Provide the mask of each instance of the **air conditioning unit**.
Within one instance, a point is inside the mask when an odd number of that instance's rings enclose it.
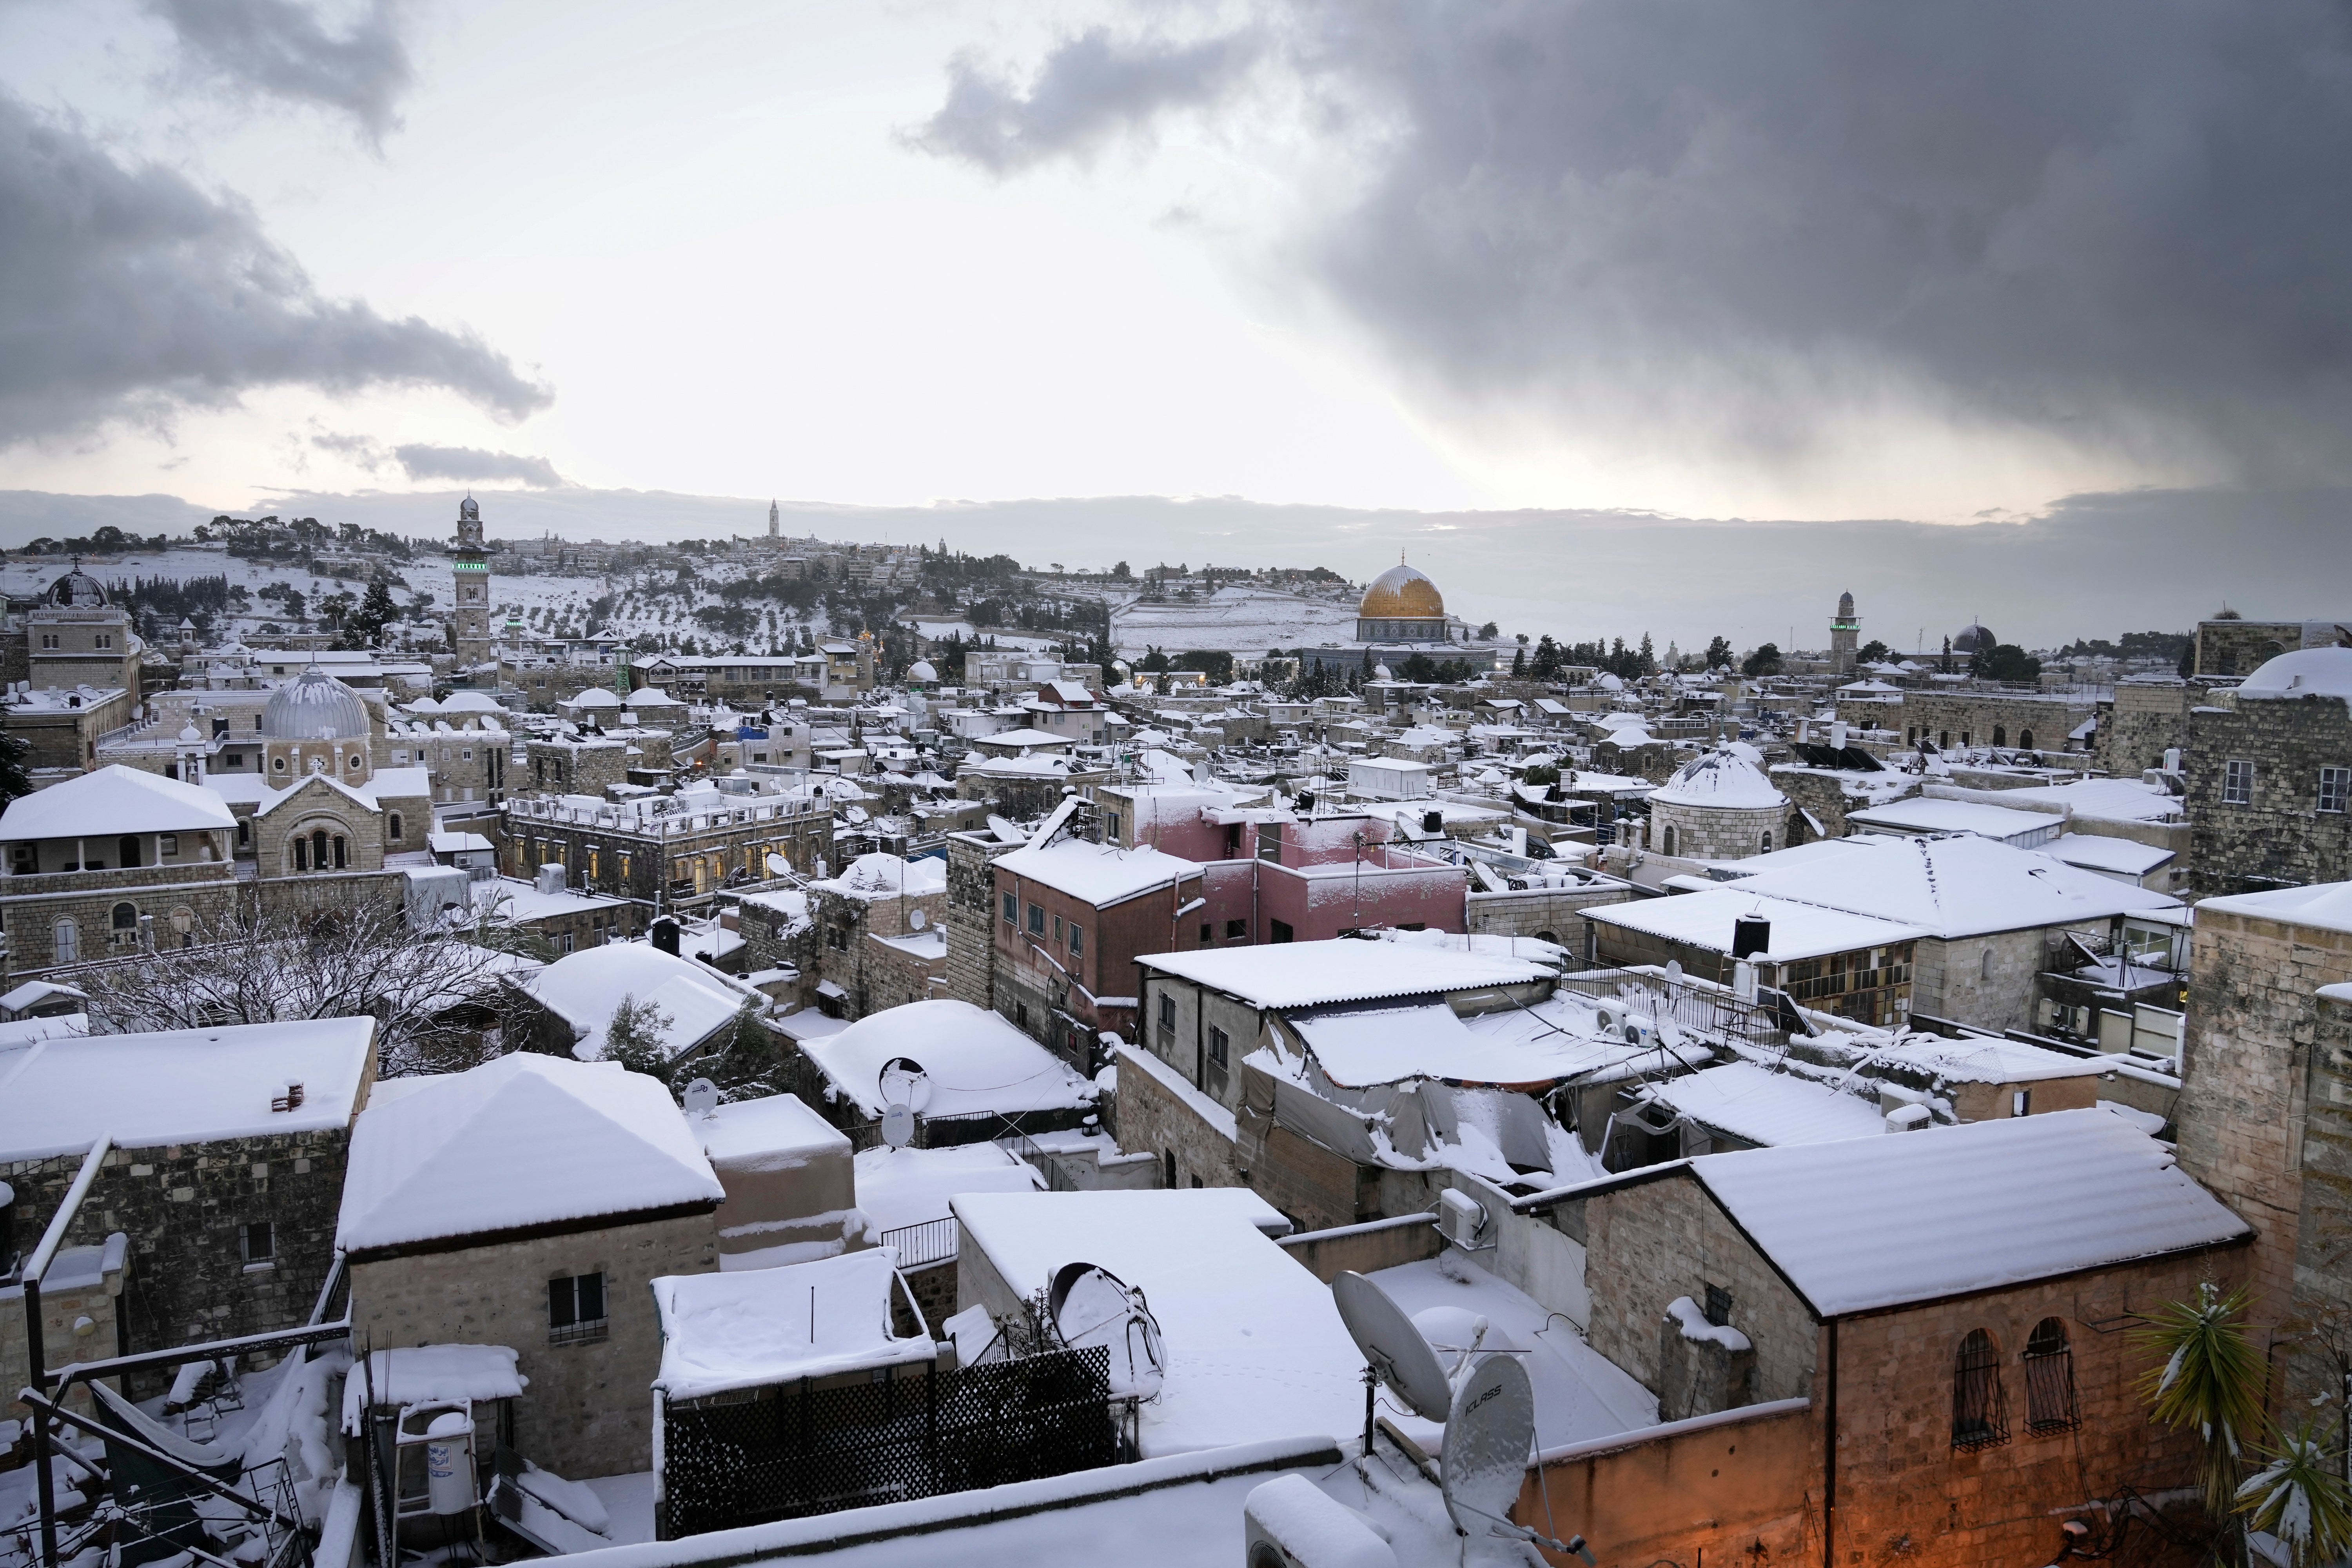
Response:
[[[1597,1026],[1600,1031],[1604,1034],[1614,1035],[1622,1022],[1622,1015],[1609,1007],[1603,1006],[1596,1009]]]
[[[1487,1235],[1488,1220],[1485,1206],[1457,1190],[1448,1189],[1439,1194],[1438,1228],[1447,1242],[1465,1250],[1477,1250],[1494,1246],[1494,1240]]]
[[[1303,1476],[1292,1474],[1265,1483],[1251,1490],[1244,1502],[1244,1543],[1246,1568],[1396,1568],[1396,1553],[1360,1514],[1322,1492]]]

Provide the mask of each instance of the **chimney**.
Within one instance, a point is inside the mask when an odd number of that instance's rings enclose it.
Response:
[[[656,949],[674,956],[680,955],[680,938],[679,926],[675,920],[666,917],[655,921],[651,929],[651,942]]]
[[[1745,915],[1736,919],[1733,934],[1732,955],[1735,960],[1745,960],[1756,954],[1768,952],[1770,944],[1770,924],[1768,919],[1756,915]]]

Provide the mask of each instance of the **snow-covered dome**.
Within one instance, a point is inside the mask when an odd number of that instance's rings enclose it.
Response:
[[[1389,667],[1384,662],[1374,666],[1372,674],[1375,680],[1385,681],[1392,679],[1392,675]]]
[[[278,740],[317,740],[367,737],[371,730],[365,703],[350,687],[313,665],[295,679],[279,686],[268,699],[260,720],[263,737]]]
[[[610,689],[600,687],[593,687],[583,690],[570,700],[570,705],[576,708],[599,710],[618,709],[624,704],[619,695]]]
[[[2316,696],[2352,699],[2352,648],[2339,647],[2300,649],[2282,654],[2264,662],[2236,689],[2239,699],[2275,700]]]
[[[78,565],[53,582],[44,595],[44,602],[48,607],[79,609],[106,607],[108,601],[104,589],[98,580],[80,570]]]
[[[907,670],[907,679],[910,681],[923,683],[935,683],[939,679],[936,669],[929,661],[918,659]]]
[[[504,711],[501,706],[488,694],[476,690],[462,689],[455,691],[439,704],[438,711],[444,713],[485,712],[497,713]]]
[[[1960,653],[1990,652],[1999,645],[1997,636],[1991,629],[1979,624],[1973,623],[1955,635],[1952,639],[1953,652]]]
[[[1402,563],[1379,576],[1364,594],[1358,611],[1360,617],[1435,619],[1444,617],[1444,599],[1433,582],[1419,570]]]
[[[1727,748],[1707,752],[1681,767],[1670,780],[1650,796],[1650,804],[1722,809],[1785,809],[1788,800],[1756,764]]]

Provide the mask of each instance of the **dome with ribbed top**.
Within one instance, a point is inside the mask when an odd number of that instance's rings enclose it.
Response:
[[[266,703],[261,721],[261,734],[269,740],[326,740],[366,737],[371,731],[365,702],[349,687],[313,664],[299,678],[279,686]]]
[[[1417,569],[1402,563],[1382,574],[1367,590],[1360,605],[1359,616],[1365,618],[1397,618],[1440,619],[1446,615],[1442,595],[1433,580]]]

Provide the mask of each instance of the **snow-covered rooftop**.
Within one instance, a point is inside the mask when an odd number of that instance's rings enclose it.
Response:
[[[376,1351],[362,1363],[353,1366],[345,1380],[341,1427],[348,1436],[361,1436],[370,1393],[379,1405],[402,1405],[519,1397],[530,1381],[518,1371],[519,1352],[506,1346],[474,1344],[432,1344]]]
[[[115,836],[233,829],[236,820],[218,795],[207,789],[120,764],[111,764],[14,799],[0,815],[0,841],[16,842],[62,838],[111,839]]]
[[[2179,1168],[2169,1150],[2104,1110],[2084,1109],[1868,1138],[1716,1154],[1693,1161],[1688,1167],[1821,1316],[1843,1315],[2001,1288],[2081,1269],[2220,1244],[2248,1235],[2249,1227]]]
[[[1540,963],[1480,952],[1339,938],[1330,940],[1157,954],[1139,958],[1139,964],[1240,998],[1258,1007],[1289,1008],[1391,997],[1443,994],[1531,983],[1549,978],[1555,971]]]
[[[2204,899],[2196,907],[2199,912],[2224,913],[2343,932],[2352,932],[2352,881],[2318,884]]]
[[[1732,1062],[1654,1084],[1646,1090],[1648,1096],[1682,1115],[1749,1143],[1769,1147],[1883,1135],[1884,1121],[1874,1101],[1813,1079],[1776,1072],[1748,1062]]]
[[[347,1018],[219,1026],[208,1029],[94,1036],[58,1033],[0,1054],[0,1160],[35,1159],[79,1152],[103,1133],[122,1148],[137,1148],[331,1130],[349,1125],[373,1067],[373,1019]],[[295,1083],[302,1087],[301,1104],[285,1111],[272,1110]]]
[[[1097,1265],[1144,1291],[1162,1333],[1167,1372],[1160,1397],[1140,1408],[1141,1445],[1145,1457],[1304,1434],[1344,1437],[1361,1427],[1362,1358],[1340,1320],[1328,1288],[1275,1244],[1266,1232],[1287,1228],[1280,1214],[1247,1188],[968,1194],[953,1200],[966,1248],[978,1248],[1013,1292],[1026,1298],[1046,1288],[1061,1267],[1076,1260]]]
[[[1703,754],[1680,768],[1667,783],[1650,795],[1651,804],[1735,809],[1786,809],[1788,799],[1752,761],[1734,750],[1724,748]],[[1620,746],[1627,743],[1623,729],[1616,732]]]
[[[2298,649],[2282,654],[2265,662],[2237,686],[2236,696],[2240,701],[2296,699],[2314,696],[2352,700],[2352,648],[2335,647]]]
[[[1741,890],[1868,915],[1920,927],[1931,936],[1951,938],[2100,920],[2121,914],[2176,907],[2177,900],[2061,863],[2047,855],[1970,836],[1916,839],[1880,836],[1853,854],[1741,880]]]
[[[1032,1192],[1045,1189],[1045,1179],[1033,1166],[990,1142],[932,1149],[877,1145],[855,1155],[856,1204],[879,1232],[949,1218],[951,1200],[961,1194],[986,1192]]]
[[[1727,953],[1732,950],[1735,921],[1753,915],[1770,921],[1769,946],[1760,956],[1767,962],[1782,963],[1912,941],[1932,934],[1925,928],[1863,914],[1766,896],[1748,890],[1763,878],[1751,878],[1696,892],[1588,908],[1586,919],[1666,941]]]
[[[1004,1113],[1078,1107],[1094,1100],[1090,1083],[1000,1015],[961,1000],[932,998],[876,1012],[827,1037],[803,1040],[802,1050],[823,1071],[831,1088],[848,1098],[867,1119],[879,1118],[885,1106],[878,1079],[885,1065],[903,1056],[919,1064],[928,1077],[929,1098],[914,1109],[926,1117],[986,1112]]]
[[[1633,1050],[1621,1040],[1601,1037],[1592,1013],[1583,1014],[1584,1036],[1562,1032],[1559,1026],[1474,1032],[1441,1000],[1357,1004],[1291,1013],[1287,1017],[1328,1079],[1342,1088],[1363,1088],[1423,1078],[1464,1084],[1538,1089],[1620,1059]]]
[[[2176,858],[2176,851],[2124,838],[2069,833],[2042,847],[2044,852],[2068,865],[2080,868],[2139,879]]]
[[[520,982],[543,1005],[565,1021],[578,1035],[573,1055],[589,1062],[603,1057],[605,1031],[625,995],[651,1005],[670,1021],[665,1034],[664,1053],[670,1056],[705,1038],[732,1019],[747,1000],[761,999],[707,965],[663,952],[644,942],[614,942],[569,953]]]
[[[2054,813],[2023,810],[1984,803],[1922,796],[1916,796],[1848,813],[1848,823],[1865,829],[1900,834],[1966,833],[2025,847],[2036,847],[2060,835],[2065,819]]]
[[[806,1262],[760,1269],[659,1278],[650,1282],[662,1332],[662,1356],[655,1385],[674,1401],[844,1373],[931,1363],[938,1345],[927,1332],[900,1339],[892,1332],[891,1295],[896,1286],[896,1253],[888,1248],[873,1248]]]
[[[400,1081],[402,1093],[363,1111],[353,1129],[338,1227],[338,1246],[352,1253],[412,1247],[555,1222],[619,1215],[722,1200],[723,1189],[681,1112],[659,1081],[613,1064],[576,1062],[520,1051],[461,1073]]]
[[[780,1094],[726,1103],[688,1119],[688,1128],[713,1163],[742,1170],[776,1170],[796,1168],[816,1154],[849,1152],[849,1139],[792,1094]]]
[[[995,867],[1027,880],[1034,881],[1100,909],[1201,875],[1199,864],[1148,847],[1125,849],[1065,837],[1044,847],[1020,848],[995,860]]]
[[[2080,1058],[2019,1041],[1979,1036],[1954,1038],[1915,1033],[1874,1055],[1881,1066],[1909,1066],[1927,1072],[1946,1083],[2015,1083],[2104,1075],[2116,1069],[2116,1058]]]
[[[947,861],[935,856],[910,859],[877,851],[857,857],[835,878],[814,883],[814,887],[826,891],[859,898],[917,896],[945,891],[947,879]]]

